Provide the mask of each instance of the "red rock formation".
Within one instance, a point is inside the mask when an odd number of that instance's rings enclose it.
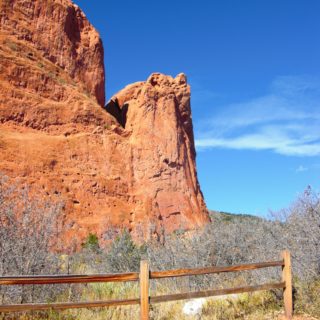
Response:
[[[114,96],[112,100],[117,100],[121,109],[122,119],[124,130],[128,136],[127,141],[123,144],[128,155],[128,164],[131,168],[131,175],[127,179],[131,182],[130,191],[138,201],[132,214],[132,223],[151,224],[158,230],[163,228],[169,232],[180,228],[187,229],[191,227],[203,225],[207,220],[207,211],[199,185],[196,172],[194,142],[190,103],[190,88],[183,73],[174,78],[155,73],[150,76],[146,82],[139,82],[128,86]],[[143,229],[148,228],[145,224]]]
[[[102,107],[105,101],[103,51],[102,43],[99,35],[85,17],[80,9],[67,0],[9,0],[0,0],[0,21],[1,31],[0,35],[1,83],[1,100],[0,115],[2,122],[11,119],[31,127],[44,129],[50,125],[60,125],[71,121],[80,123],[91,120],[90,112],[82,103],[85,99],[97,101]],[[66,110],[65,105],[69,105],[72,110]]]
[[[197,180],[195,165],[195,155],[190,107],[190,89],[183,74],[174,78],[158,74],[152,74],[147,81],[133,84],[116,94],[120,107],[121,124],[100,106],[104,101],[104,84],[103,51],[100,38],[78,7],[65,0],[0,0],[0,69],[0,170],[11,178],[28,184],[46,199],[57,198],[64,200],[65,206],[62,218],[66,229],[63,235],[67,247],[71,239],[76,239],[78,244],[90,233],[96,233],[103,241],[111,237],[110,227],[117,230],[127,227],[138,238],[161,237],[163,232],[171,232],[179,228],[192,229],[204,225],[208,220],[207,210]]]

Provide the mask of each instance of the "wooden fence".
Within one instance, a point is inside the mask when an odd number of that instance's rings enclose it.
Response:
[[[181,269],[165,271],[150,271],[148,261],[141,261],[140,269],[140,273],[136,272],[129,273],[115,274],[79,275],[60,275],[38,276],[20,276],[0,277],[0,285],[30,285],[53,284],[80,283],[103,282],[119,282],[140,281],[140,298],[116,300],[96,301],[91,302],[59,303],[49,303],[0,305],[0,313],[36,310],[45,310],[49,309],[60,310],[78,308],[87,308],[132,305],[140,305],[140,320],[149,320],[149,305],[157,303],[195,298],[207,297],[264,290],[277,289],[283,289],[285,319],[292,319],[293,308],[292,301],[291,264],[289,251],[283,251],[281,255],[281,260],[276,261],[217,267],[212,267],[189,269]],[[271,267],[282,267],[282,278],[281,282],[256,285],[233,288],[209,290],[156,296],[150,297],[149,292],[149,284],[150,280],[168,278],[230,272],[235,272],[265,268]]]

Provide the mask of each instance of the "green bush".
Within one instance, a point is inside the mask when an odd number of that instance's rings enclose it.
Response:
[[[120,272],[139,271],[140,262],[146,254],[147,249],[145,245],[139,245],[134,243],[130,234],[126,229],[123,233],[114,240],[109,251],[108,251],[106,259],[108,267],[111,272]]]
[[[96,234],[89,233],[88,237],[87,238],[83,244],[82,242],[82,246],[84,249],[88,249],[92,251],[97,253],[99,250],[100,249],[99,242],[98,238]]]

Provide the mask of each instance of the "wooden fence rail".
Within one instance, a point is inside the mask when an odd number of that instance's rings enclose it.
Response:
[[[281,256],[281,260],[275,261],[238,265],[219,267],[214,267],[187,269],[181,269],[165,271],[150,271],[148,261],[141,261],[140,269],[140,273],[105,274],[89,275],[56,275],[34,276],[20,276],[0,277],[0,285],[33,285],[54,284],[77,283],[106,282],[117,282],[140,281],[140,298],[116,300],[111,300],[87,302],[53,303],[48,304],[44,303],[20,304],[0,305],[0,312],[14,312],[34,310],[44,310],[51,309],[60,310],[80,308],[86,308],[105,307],[127,305],[140,305],[140,320],[149,320],[149,308],[150,304],[172,301],[239,293],[276,289],[283,289],[285,319],[291,320],[293,312],[292,295],[292,280],[290,254],[287,250],[282,252]],[[282,267],[282,281],[280,282],[233,288],[209,290],[174,294],[150,297],[149,292],[149,282],[153,279],[199,275],[260,269],[271,267]]]

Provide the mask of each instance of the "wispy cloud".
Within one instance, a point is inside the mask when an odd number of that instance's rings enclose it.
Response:
[[[241,103],[224,106],[214,109],[225,110],[211,117],[202,127],[201,131],[196,133],[196,145],[198,150],[209,148],[245,149],[252,150],[270,150],[279,154],[290,156],[315,156],[320,155],[320,79],[307,77],[278,77],[273,81],[269,94]]]
[[[304,165],[300,165],[296,170],[296,173],[300,173],[303,172],[308,171],[308,168],[303,166]]]

